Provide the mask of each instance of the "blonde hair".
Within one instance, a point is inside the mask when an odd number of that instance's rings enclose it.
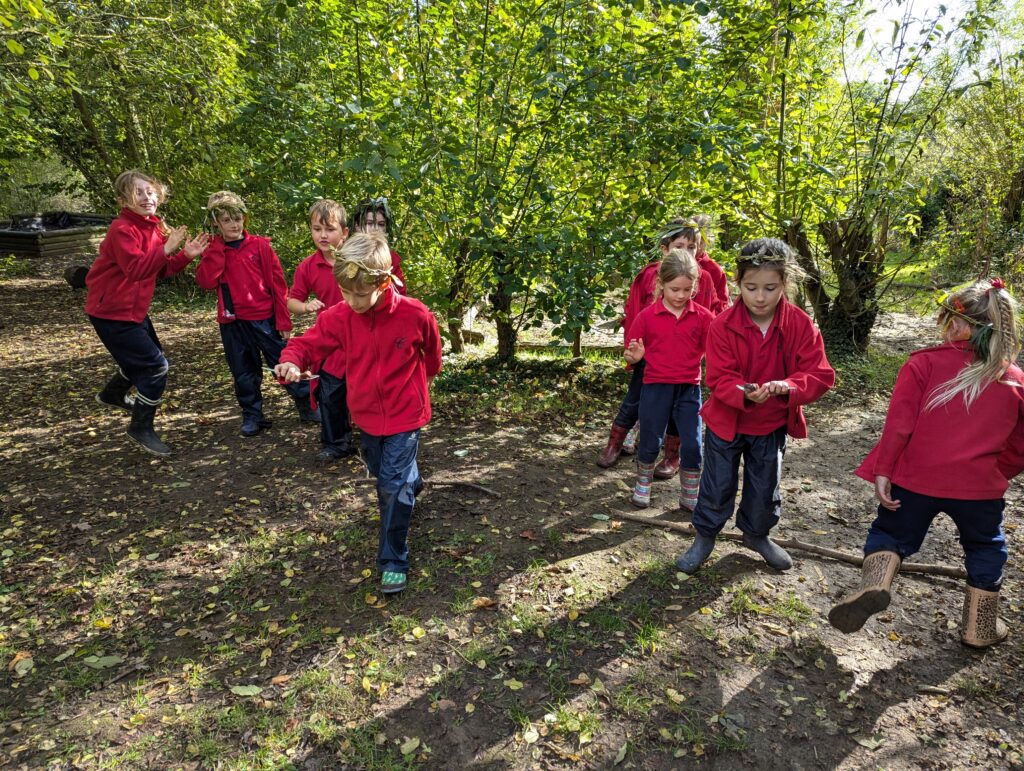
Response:
[[[695,253],[688,249],[671,249],[661,262],[658,271],[658,281],[655,296],[660,298],[664,285],[680,277],[685,277],[694,282],[694,289],[696,289],[701,270],[696,260]]]
[[[988,386],[999,379],[1007,367],[1015,361],[1021,350],[1021,343],[1017,325],[1017,304],[998,278],[977,282],[944,298],[940,303],[941,307],[937,321],[945,329],[955,318],[967,322],[971,329],[970,346],[974,355],[973,360],[951,379],[933,389],[925,405],[926,411],[943,406],[962,393],[967,410]]]
[[[696,245],[697,253],[705,252],[713,239],[710,231],[711,219],[709,215],[701,214],[690,217],[677,217],[670,220],[659,234],[659,243],[661,247],[666,247],[680,237],[685,237]]]
[[[311,224],[314,216],[326,225],[336,223],[343,228],[347,227],[347,214],[343,205],[331,199],[320,199],[313,204],[309,210],[309,217]]]
[[[335,277],[341,287],[352,287],[358,285],[371,288],[381,287],[392,278],[392,263],[389,244],[384,236],[378,233],[357,233],[348,239],[336,253],[334,268]]]
[[[132,169],[123,172],[117,176],[113,184],[113,188],[118,204],[122,206],[136,205],[135,192],[135,181],[141,181],[146,182],[154,188],[158,197],[158,205],[163,204],[168,197],[168,188],[164,183],[138,169]],[[169,228],[161,221],[159,228],[164,235],[169,234]]]

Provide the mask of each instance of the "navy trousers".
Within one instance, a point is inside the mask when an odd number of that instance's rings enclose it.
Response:
[[[964,500],[940,498],[916,493],[893,484],[891,497],[901,503],[899,510],[891,511],[879,505],[876,518],[869,530],[864,549],[865,555],[880,551],[893,551],[905,559],[916,553],[920,548],[934,518],[940,513],[948,514],[957,527],[965,556],[965,568],[970,586],[987,591],[998,591],[1001,585],[1003,568],[1007,560],[1007,550],[1002,525],[1004,499],[980,500]]]
[[[643,378],[646,362],[642,360],[633,366],[631,378],[625,395],[613,423],[621,428],[632,429],[639,419],[641,397],[644,385]],[[666,432],[674,436],[679,435],[679,430],[675,422],[674,418],[670,418]]]
[[[226,359],[234,381],[236,397],[245,417],[260,420],[263,416],[261,385],[263,376],[263,360],[270,369],[276,366],[286,343],[274,326],[272,318],[258,321],[237,320],[219,325]],[[286,390],[295,398],[309,398],[309,381],[285,385]]]
[[[159,403],[166,386],[169,363],[163,354],[162,347],[148,316],[140,323],[104,319],[88,316],[103,344],[112,355],[125,377],[132,382],[143,402],[154,405]]]
[[[708,537],[715,537],[732,516],[739,484],[739,465],[742,458],[744,468],[742,496],[737,517],[737,525],[740,530],[754,536],[766,536],[779,521],[781,514],[781,472],[787,441],[786,427],[782,426],[772,433],[762,436],[737,434],[731,442],[718,437],[709,427],[706,433],[706,451],[697,504],[692,517],[692,522],[696,530]]]
[[[670,420],[674,421],[680,435],[680,447],[679,454],[681,467],[687,469],[700,469],[702,462],[701,421],[699,414],[702,400],[700,386],[692,384],[678,384],[646,383],[643,387],[640,399],[640,431],[637,458],[640,463],[654,463],[657,459],[663,438]]]
[[[345,377],[339,378],[321,369],[316,395],[321,417],[321,443],[324,448],[340,455],[347,453],[351,447],[352,432],[347,405],[347,389]]]
[[[381,572],[409,572],[409,553],[407,537],[416,497],[423,487],[417,464],[417,456],[420,430],[415,430],[387,436],[376,436],[361,431],[361,442],[364,458],[370,471],[377,479],[377,492],[381,515],[378,550],[378,565]]]

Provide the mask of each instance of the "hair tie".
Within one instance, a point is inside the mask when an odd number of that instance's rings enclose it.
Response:
[[[1005,289],[1005,284],[1001,278],[996,277],[990,280],[991,287],[992,289],[1001,290]]]

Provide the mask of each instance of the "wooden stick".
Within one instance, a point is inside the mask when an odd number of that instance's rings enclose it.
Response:
[[[472,483],[457,480],[447,481],[435,480],[431,478],[423,482],[424,486],[454,486],[463,487],[475,490],[497,498],[502,498],[501,494],[486,487]],[[355,485],[376,484],[377,480],[370,478],[369,479],[347,480],[347,482]]]
[[[863,556],[853,554],[808,543],[793,539],[784,539],[772,538],[782,548],[795,549],[838,560],[856,566],[862,566]],[[961,568],[942,565],[903,562],[898,572],[946,576],[951,578],[966,579],[966,572]],[[691,524],[679,523],[625,513],[611,514],[612,519],[621,519],[653,527],[662,527],[693,536],[698,534]],[[733,541],[742,541],[742,533],[719,532],[718,538]]]

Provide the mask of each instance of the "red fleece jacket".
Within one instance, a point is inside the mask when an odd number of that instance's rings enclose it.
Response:
[[[777,307],[773,323],[778,340],[777,370],[769,372],[758,366],[758,357],[764,353],[761,345],[753,345],[746,322],[750,322],[749,312],[742,301],[737,302],[713,320],[710,328],[706,356],[706,382],[711,395],[700,412],[709,428],[724,440],[731,441],[735,436],[743,416],[766,406],[772,401],[783,402],[786,407],[783,421],[764,431],[768,433],[785,423],[788,434],[796,438],[806,438],[807,432],[802,406],[815,401],[835,384],[835,374],[827,360],[821,335],[807,314],[783,298]],[[791,389],[787,397],[772,397],[760,406],[748,401],[739,386],[752,381],[755,372],[760,374],[759,383],[769,380],[786,380]]]
[[[236,248],[228,247],[219,235],[214,238],[203,254],[196,272],[197,285],[205,289],[216,289],[218,293],[218,306],[217,319],[219,323],[230,323],[236,319],[257,321],[273,317],[275,328],[280,332],[291,331],[292,323],[287,307],[288,289],[280,262],[267,238],[245,233],[243,242]],[[230,313],[225,306],[223,288],[227,285],[235,313]]]
[[[348,406],[353,422],[362,430],[376,436],[386,436],[417,429],[429,422],[431,415],[428,383],[441,369],[441,339],[437,323],[429,309],[418,300],[400,295],[389,286],[374,308],[360,315],[346,304],[339,304],[320,313],[313,328],[289,341],[280,358],[281,363],[292,363],[304,370],[316,365],[338,349],[344,353]]]
[[[160,230],[161,219],[155,216],[143,216],[123,208],[112,224],[99,248],[99,255],[91,267],[86,279],[87,288],[86,313],[97,318],[141,323],[148,313],[157,279],[173,275],[185,268],[191,260],[182,250],[171,256],[164,255],[164,248],[167,238]]]
[[[935,388],[950,380],[974,359],[969,344],[957,342],[924,349],[913,353],[901,369],[893,390],[881,438],[856,471],[858,476],[874,484],[875,476],[886,476],[895,484],[919,494],[963,500],[988,500],[1002,498],[1010,479],[1024,468],[1024,375],[1018,367],[1011,365],[1000,381],[987,386],[967,411],[962,395],[936,409],[926,410],[925,406]]]

